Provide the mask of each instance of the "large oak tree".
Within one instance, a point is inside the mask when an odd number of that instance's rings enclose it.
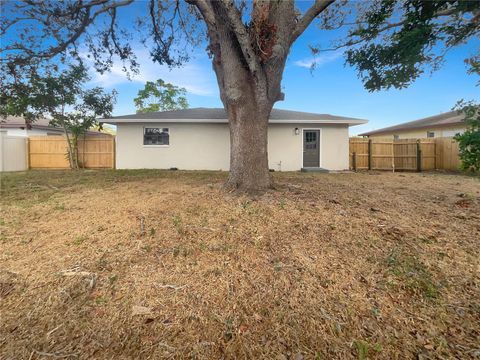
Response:
[[[342,0],[316,0],[299,10],[293,0],[257,0],[253,2],[228,0],[144,1],[145,9],[136,21],[118,21],[119,9],[131,5],[134,0],[68,0],[60,2],[55,0],[33,1],[24,0],[5,4],[2,12],[1,25],[2,42],[1,55],[3,81],[12,85],[9,89],[15,91],[15,85],[27,81],[32,72],[57,70],[53,65],[74,59],[81,60],[85,52],[93,60],[97,70],[101,72],[108,70],[115,56],[124,61],[126,70],[136,71],[138,66],[131,42],[141,42],[147,46],[154,61],[171,66],[179,66],[189,60],[189,47],[208,43],[207,47],[218,82],[221,99],[229,117],[231,150],[229,186],[248,191],[268,188],[271,184],[268,168],[267,145],[268,118],[274,104],[284,98],[281,88],[282,75],[292,44],[316,19],[321,43],[321,30],[344,29],[342,38],[330,48],[311,45],[313,54],[334,49],[345,49],[346,61],[349,65],[356,67],[365,86],[370,91],[393,87],[400,88],[409,84],[427,69],[440,66],[448,50],[477,36],[480,28],[480,1],[385,0],[353,2]],[[478,63],[478,53],[465,60],[473,66]]]

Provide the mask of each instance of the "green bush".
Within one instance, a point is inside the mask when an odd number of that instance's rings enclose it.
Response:
[[[462,101],[457,104],[457,109],[465,114],[465,121],[467,125],[466,131],[462,134],[457,134],[454,138],[459,144],[459,155],[462,162],[462,170],[480,171],[480,105],[473,102],[466,103]]]

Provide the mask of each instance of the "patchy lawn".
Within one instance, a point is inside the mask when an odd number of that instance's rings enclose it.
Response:
[[[2,175],[2,210],[0,222],[0,357],[6,359],[73,358],[119,358],[278,359],[393,359],[474,358],[480,356],[480,296],[479,285],[480,211],[480,179],[461,175],[403,173],[313,174],[288,173],[274,174],[278,188],[254,200],[226,193],[220,188],[227,174],[211,172],[125,171],[33,172]]]

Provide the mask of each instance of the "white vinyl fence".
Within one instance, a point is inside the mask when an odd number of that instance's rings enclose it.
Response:
[[[8,136],[6,130],[0,130],[0,171],[23,171],[28,169],[28,163],[27,138],[18,136]]]

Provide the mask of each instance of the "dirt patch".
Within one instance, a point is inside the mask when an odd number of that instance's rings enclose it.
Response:
[[[0,328],[0,357],[22,359],[59,358],[215,358],[334,359],[474,358],[480,356],[480,293],[479,289],[480,187],[479,178],[442,174],[313,174],[275,173],[276,189],[254,199],[223,192],[224,173],[147,171],[37,172],[5,175],[2,179],[2,217],[0,221],[0,307],[2,320]]]

